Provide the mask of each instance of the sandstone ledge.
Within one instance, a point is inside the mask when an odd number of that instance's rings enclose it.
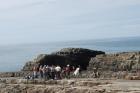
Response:
[[[116,80],[108,80],[92,79],[93,78],[85,79],[79,79],[81,78],[68,80],[67,79],[61,80],[51,80],[47,81],[41,80],[31,80],[27,81],[26,79],[20,79],[22,78],[17,79],[13,78],[9,78],[5,79],[4,78],[0,79],[0,93],[140,93],[140,86],[139,81],[134,81]]]

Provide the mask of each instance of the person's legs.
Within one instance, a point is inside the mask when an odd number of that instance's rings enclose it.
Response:
[[[44,71],[43,76],[44,80],[46,80],[46,73]]]
[[[70,79],[70,72],[66,72],[66,78],[69,79]]]
[[[51,72],[51,79],[55,79],[55,73],[53,72]]]
[[[49,78],[49,72],[46,72],[46,76],[48,80]]]
[[[33,73],[33,77],[36,78],[37,76],[37,72],[35,70]]]
[[[61,72],[59,70],[57,73],[57,79],[61,79],[61,74],[60,76]]]
[[[43,72],[41,70],[39,73],[39,76],[42,80],[43,76]]]

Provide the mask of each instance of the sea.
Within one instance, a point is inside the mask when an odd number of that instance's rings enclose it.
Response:
[[[103,51],[107,53],[127,52],[138,51],[140,51],[140,37],[128,37],[126,38],[112,38],[106,39],[88,40],[80,40],[74,41],[60,42],[42,43],[23,44],[9,45],[0,45],[0,72],[5,72],[20,71],[26,62],[30,61],[37,57],[37,55],[42,54],[49,54],[53,52],[58,51],[63,48],[85,48],[95,50]]]

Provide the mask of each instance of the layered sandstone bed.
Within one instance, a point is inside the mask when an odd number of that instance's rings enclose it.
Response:
[[[139,71],[140,69],[140,52],[121,52],[123,53],[109,54],[97,55],[96,57],[92,57],[89,63],[89,67],[88,68],[89,70],[93,70],[95,68],[102,69],[104,71]]]
[[[94,72],[95,69],[100,73],[101,77],[105,78],[105,77],[109,78],[111,77],[121,79],[138,80],[140,80],[140,52],[121,52],[123,53],[109,54],[97,55],[96,57],[92,57],[90,61],[89,62],[88,71],[91,72],[90,74],[91,76],[93,71]]]
[[[139,81],[126,81],[110,80],[106,80],[88,79],[81,79],[61,80],[51,80],[47,81],[41,80],[30,80],[20,79],[8,78],[6,79],[0,79],[0,93],[140,93],[140,86]]]

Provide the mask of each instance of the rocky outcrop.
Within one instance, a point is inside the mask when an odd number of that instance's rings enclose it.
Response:
[[[136,71],[140,71],[140,52],[125,52],[121,53],[111,54],[98,55],[95,57],[91,58],[91,61],[90,59],[88,70],[101,69],[99,70],[106,71],[126,71],[130,72],[131,70],[131,72]]]
[[[8,78],[6,79],[0,79],[0,93],[140,93],[140,86],[139,82],[131,81],[128,82],[128,79],[126,82],[124,79],[123,83],[121,79],[121,81],[115,80],[105,80],[89,79],[76,79],[66,80],[68,79],[62,80],[52,80],[46,81],[37,79],[35,80],[29,80],[18,78],[19,79],[13,78]]]
[[[23,77],[29,75],[31,75],[31,72],[29,71],[21,71],[17,72],[1,72],[0,74],[0,78],[13,77]]]
[[[0,79],[0,93],[90,93],[88,92],[93,93],[104,93],[105,91],[105,90],[103,87],[102,89],[94,88],[92,87],[95,87],[99,85],[103,85],[110,84],[110,82],[106,81],[101,81],[103,82],[87,79],[89,80],[79,80],[81,79],[75,80],[77,79],[73,80],[50,80],[46,81],[37,79],[35,80],[29,80],[23,79],[10,78],[6,79]]]
[[[34,65],[38,65],[36,66],[43,65],[55,65],[66,66],[68,64],[75,66],[76,66],[80,65],[83,70],[84,68],[84,71],[87,67],[89,63],[90,58],[100,54],[105,54],[105,52],[100,51],[96,51],[87,49],[79,48],[65,48],[59,51],[55,52],[54,52],[50,54],[40,54],[37,58],[32,61],[27,62],[23,68],[22,71],[31,71]]]

